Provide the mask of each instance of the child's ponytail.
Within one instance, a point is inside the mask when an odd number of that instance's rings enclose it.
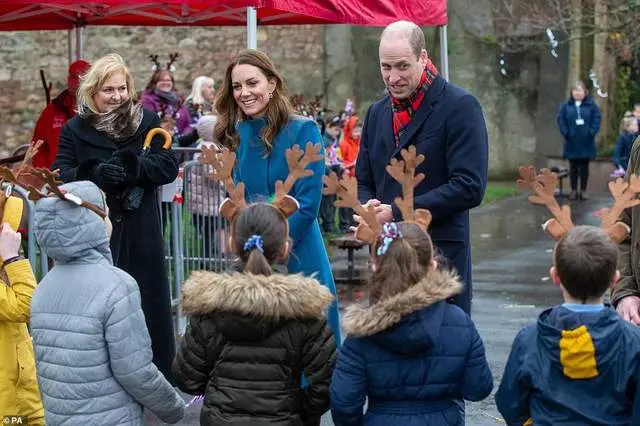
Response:
[[[233,222],[231,231],[234,250],[242,262],[243,271],[249,273],[270,276],[273,272],[272,265],[282,258],[286,252],[286,246],[288,239],[288,222],[282,213],[272,205],[265,203],[255,203],[246,207]]]
[[[244,272],[253,273],[251,274],[269,276],[273,272],[271,266],[264,255],[263,242],[262,237],[258,235],[254,235],[244,243],[244,251],[249,254],[244,266]]]

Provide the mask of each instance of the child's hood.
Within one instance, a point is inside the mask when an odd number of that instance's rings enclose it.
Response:
[[[81,259],[86,263],[106,261],[112,263],[109,241],[106,231],[105,220],[96,213],[86,208],[56,197],[47,197],[36,202],[34,221],[34,233],[39,245],[50,258],[59,263],[67,263]],[[80,181],[61,185],[60,189],[93,204],[106,211],[106,202],[101,191],[94,183],[87,181]]]
[[[278,328],[282,323],[292,319],[309,319],[322,320],[333,299],[332,293],[315,279],[298,275],[273,274],[268,276],[239,273],[222,274],[204,271],[195,271],[185,282],[182,289],[182,309],[186,315],[209,315],[229,340],[262,340]]]
[[[362,307],[355,305],[348,308],[343,318],[343,326],[346,333],[349,337],[369,337],[375,340],[379,345],[399,353],[412,353],[424,351],[434,346],[438,339],[446,308],[444,301],[461,292],[463,287],[457,275],[449,271],[436,270],[431,272],[418,283],[401,293],[367,307]]]
[[[597,377],[599,373],[607,364],[616,360],[620,349],[623,323],[614,310],[608,307],[600,311],[594,312],[574,312],[564,307],[560,306],[543,312],[538,319],[538,339],[537,344],[540,352],[545,353],[552,364],[561,368],[564,375],[571,379],[587,379]]]

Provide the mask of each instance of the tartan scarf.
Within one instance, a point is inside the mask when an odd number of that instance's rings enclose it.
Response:
[[[427,92],[437,75],[439,74],[437,69],[430,59],[427,59],[427,63],[420,80],[418,86],[410,96],[406,99],[398,99],[391,96],[393,116],[393,130],[396,146],[399,146],[400,138],[411,119],[420,106]]]

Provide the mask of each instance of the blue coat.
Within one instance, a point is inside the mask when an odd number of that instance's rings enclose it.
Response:
[[[464,425],[464,400],[478,401],[487,397],[493,388],[493,378],[487,362],[482,341],[471,319],[458,307],[443,301],[462,290],[462,284],[448,271],[433,271],[421,281],[404,292],[366,308],[352,305],[342,319],[347,338],[340,349],[330,388],[331,410],[335,426],[424,426]],[[362,415],[365,397],[369,397],[367,413]]]
[[[620,166],[626,170],[628,165],[633,144],[635,140],[638,135],[637,133],[629,133],[625,132],[619,136],[617,140],[613,158],[612,157],[613,162],[616,166]]]
[[[425,154],[425,160],[418,168],[416,173],[425,173],[426,177],[415,189],[415,208],[429,209],[434,218],[430,231],[434,243],[457,270],[465,286],[465,290],[455,301],[465,312],[470,313],[471,297],[471,263],[468,210],[480,204],[484,196],[487,181],[488,165],[488,136],[481,106],[473,96],[437,76],[400,140],[400,146],[396,147],[393,133],[391,99],[387,96],[370,107],[365,119],[356,168],[360,201],[364,203],[370,199],[377,199],[386,204],[392,204],[394,198],[402,195],[401,186],[384,170],[392,158],[401,159],[400,150],[414,144],[418,154]],[[394,220],[401,220],[401,214],[394,204]]]
[[[595,136],[600,129],[601,115],[598,107],[591,97],[587,97],[583,100],[579,110],[575,105],[575,101],[572,97],[566,103],[562,105],[557,117],[557,124],[565,142],[564,147],[564,158],[569,159],[593,159],[597,156],[597,151],[595,143]],[[578,125],[576,121],[580,119],[584,120],[584,125]]]
[[[265,159],[263,145],[258,137],[265,125],[265,119],[246,120],[239,123],[237,129],[240,139],[240,145],[237,151],[237,157],[234,179],[245,183],[245,196],[248,202],[255,201],[265,201],[275,195],[275,181],[280,180],[285,181],[289,171],[285,155],[286,149],[298,144],[303,151],[308,142],[324,144],[315,121],[294,115],[275,138],[271,154]],[[301,208],[289,218],[290,237],[293,241],[293,247],[289,257],[288,273],[303,273],[306,277],[314,274],[318,281],[329,288],[332,294],[336,293],[331,267],[317,219],[323,189],[324,161],[318,161],[307,167],[313,171],[313,176],[299,179],[289,194],[299,202]],[[340,341],[340,329],[337,302],[334,302],[329,311],[328,321],[338,343]]]
[[[574,312],[561,306],[543,311],[536,323],[521,330],[514,342],[499,389],[495,397],[498,408],[508,425],[521,425],[531,417],[535,426],[576,425],[640,425],[640,328],[625,322],[611,307],[597,312]],[[567,348],[567,355],[561,357],[561,345]]]

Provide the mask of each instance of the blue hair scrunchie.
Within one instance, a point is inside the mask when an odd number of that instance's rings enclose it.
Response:
[[[259,235],[252,235],[244,244],[244,250],[245,252],[249,252],[254,249],[256,249],[263,253],[264,253],[263,244],[263,240],[261,236]]]
[[[383,224],[383,229],[380,235],[381,239],[381,243],[377,249],[377,255],[380,256],[384,255],[387,251],[391,243],[397,238],[402,237],[402,233],[398,229],[397,223],[393,222]]]

